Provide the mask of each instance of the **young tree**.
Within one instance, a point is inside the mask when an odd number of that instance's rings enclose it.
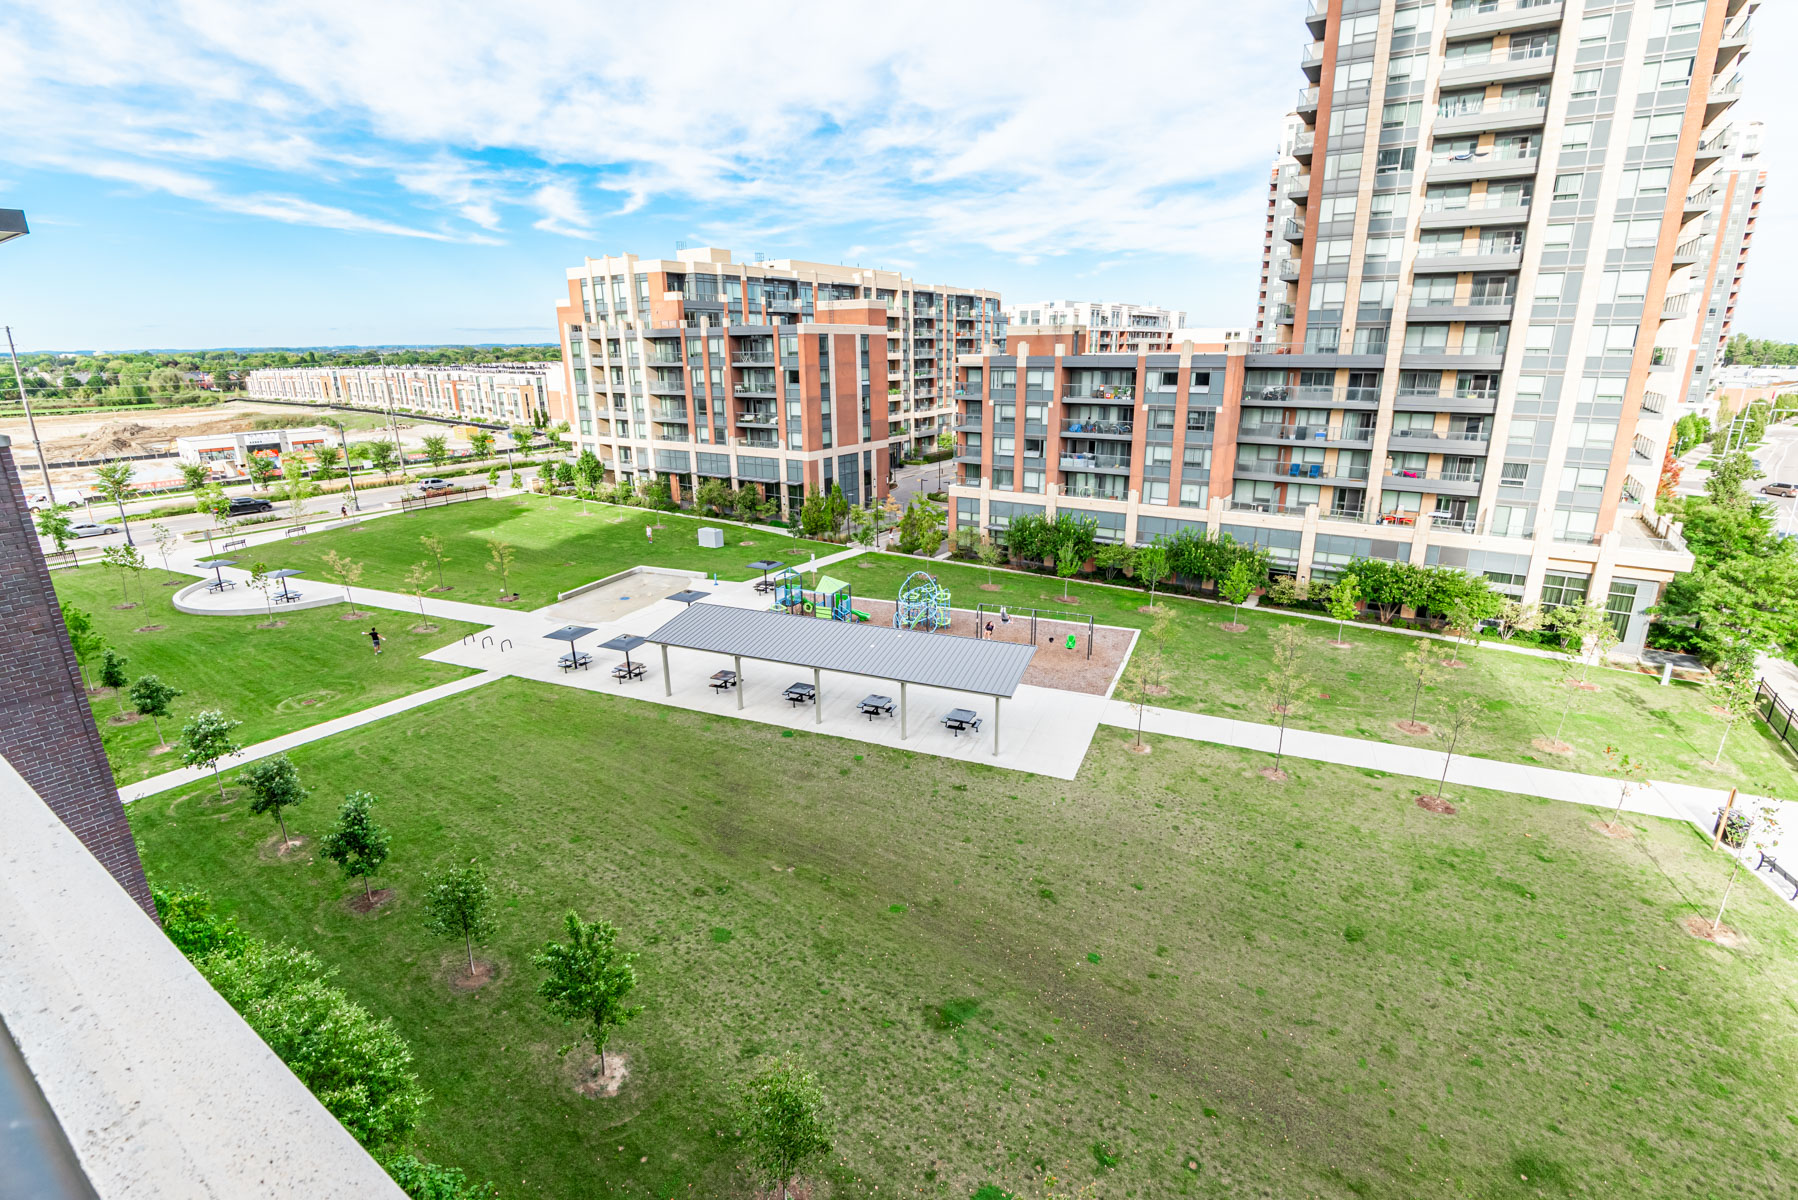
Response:
[[[1445,800],[1446,777],[1453,755],[1462,739],[1476,726],[1484,710],[1478,699],[1472,696],[1464,696],[1449,712],[1449,746],[1445,755],[1444,766],[1437,794],[1438,798]]]
[[[1480,624],[1496,612],[1501,597],[1487,589],[1467,588],[1453,598],[1446,609],[1447,629],[1456,636],[1451,639],[1451,665],[1459,665],[1458,653],[1462,638],[1472,641],[1477,641]]]
[[[850,507],[838,481],[833,479],[825,501],[826,512],[829,520],[829,527],[833,537],[841,534],[844,520],[849,512]]]
[[[105,647],[104,637],[95,629],[91,616],[84,610],[72,605],[64,605],[62,609],[64,621],[83,681],[84,686],[88,686],[88,666],[93,659],[101,654]]]
[[[1338,636],[1334,645],[1341,647],[1347,646],[1343,632],[1346,621],[1356,617],[1359,597],[1359,584],[1354,573],[1344,573],[1330,588],[1326,604],[1328,614],[1338,621]]]
[[[290,454],[281,460],[282,495],[289,505],[291,517],[296,520],[303,515],[305,500],[316,493],[317,489],[307,476],[304,461],[296,454]]]
[[[266,813],[274,815],[278,823],[284,848],[292,842],[285,825],[283,809],[300,804],[310,792],[302,785],[297,769],[288,757],[283,754],[251,763],[241,770],[240,777],[250,796],[249,810],[258,815]]]
[[[269,569],[262,561],[252,563],[248,586],[263,595],[271,623],[274,619],[272,601],[276,581],[270,578]]]
[[[146,674],[138,678],[130,687],[129,696],[137,713],[151,717],[159,746],[167,745],[160,732],[160,719],[168,715],[173,700],[183,695],[181,691],[163,683],[155,674]]]
[[[184,485],[195,497],[210,481],[211,469],[208,463],[184,463],[179,465]]]
[[[1495,616],[1498,631],[1502,639],[1508,641],[1517,633],[1533,632],[1541,626],[1542,615],[1538,606],[1507,599],[1501,603]]]
[[[520,456],[528,459],[533,450],[533,442],[536,432],[532,427],[524,425],[515,425],[510,427],[509,434],[514,449]]]
[[[422,444],[426,459],[434,467],[442,467],[450,457],[447,434],[429,434],[422,437]]]
[[[567,461],[562,461],[555,464],[553,468],[554,482],[556,486],[570,488],[576,486],[576,471],[575,466]],[[540,472],[540,476],[550,472],[550,468],[547,464]]]
[[[1602,661],[1619,640],[1608,613],[1598,604],[1580,603],[1555,607],[1546,618],[1543,623],[1561,637],[1565,655],[1581,664],[1577,682],[1584,688],[1591,667]]]
[[[1283,755],[1283,740],[1288,721],[1301,707],[1310,678],[1304,671],[1306,638],[1297,624],[1279,626],[1273,633],[1272,669],[1265,677],[1263,692],[1270,711],[1279,718],[1279,731],[1274,768],[1278,773]]]
[[[741,1096],[739,1121],[750,1162],[771,1190],[778,1186],[782,1200],[789,1200],[791,1183],[808,1160],[831,1151],[831,1129],[824,1111],[824,1096],[815,1075],[787,1061],[777,1061],[747,1082]]]
[[[495,540],[488,540],[487,544],[490,552],[490,560],[487,565],[488,570],[499,574],[502,579],[502,595],[513,594],[508,578],[515,561],[515,549],[510,544]]]
[[[469,973],[472,978],[476,969],[472,949],[473,938],[490,934],[494,928],[493,897],[487,876],[478,863],[472,862],[427,877],[423,903],[427,930],[447,938],[461,937],[465,943]]]
[[[122,692],[129,680],[124,668],[129,660],[108,646],[103,651],[102,663],[99,672],[99,682],[102,687],[114,689],[115,699],[119,712],[123,713]]]
[[[1232,563],[1219,585],[1222,594],[1233,606],[1232,620],[1227,628],[1232,632],[1239,632],[1246,628],[1239,620],[1240,606],[1249,598],[1254,586],[1252,570],[1246,558],[1237,557]]]
[[[128,585],[128,578],[141,568],[142,557],[132,545],[116,545],[103,549],[101,559],[102,563],[117,570],[120,578],[122,599],[125,604],[130,604]]]
[[[913,496],[901,519],[899,548],[902,553],[934,556],[941,545],[944,535],[943,509],[925,496]]]
[[[1774,801],[1761,804],[1751,825],[1754,850],[1764,857],[1769,855],[1779,844],[1780,825],[1778,819],[1778,803]],[[1743,862],[1743,856],[1732,854],[1732,869],[1716,917],[1711,923],[1709,936],[1715,939],[1723,930],[1722,921],[1735,879]]]
[[[164,564],[164,570],[169,571],[168,553],[178,542],[178,536],[164,524],[159,522],[152,525],[152,537]]]
[[[369,793],[360,791],[349,794],[340,808],[336,825],[323,839],[319,848],[324,857],[338,864],[345,874],[364,883],[366,899],[372,903],[371,877],[384,862],[389,853],[390,837],[372,818],[372,808],[377,798]]]
[[[389,472],[397,460],[396,449],[392,442],[383,439],[361,444],[367,446],[367,456],[371,467],[384,475]]]
[[[1617,747],[1607,745],[1604,752],[1612,774],[1620,783],[1618,799],[1611,821],[1606,824],[1614,831],[1621,829],[1620,820],[1621,810],[1632,790],[1640,787],[1647,782],[1646,776],[1647,766],[1640,758],[1634,759]]]
[[[852,509],[850,515],[850,539],[852,543],[870,548],[874,546],[880,530],[881,512],[871,504]]]
[[[482,429],[472,433],[469,439],[472,455],[477,458],[485,458],[490,456],[493,452],[495,441],[494,435],[489,431]]]
[[[979,561],[987,570],[987,584],[993,585],[993,569],[998,566],[1007,562],[1006,550],[990,537],[983,537],[976,547],[976,555]]]
[[[1422,691],[1436,681],[1441,671],[1436,653],[1427,639],[1419,638],[1411,653],[1405,656],[1402,661],[1403,668],[1414,680],[1413,705],[1409,719],[1410,724],[1417,725],[1417,713]]]
[[[1722,710],[1720,715],[1724,728],[1713,762],[1718,767],[1723,766],[1723,750],[1735,725],[1754,716],[1758,706],[1758,681],[1753,650],[1739,648],[1726,655],[1716,667],[1714,678],[1709,688],[1715,706]]]
[[[1165,642],[1172,615],[1170,611],[1157,609],[1148,626],[1141,634],[1135,651],[1131,657],[1124,685],[1128,691],[1136,692],[1138,699],[1132,702],[1138,713],[1135,746],[1142,748],[1142,725],[1151,697],[1160,695],[1166,688]]]
[[[221,801],[225,796],[218,764],[224,758],[241,754],[243,747],[232,739],[233,732],[242,722],[229,719],[219,710],[209,709],[200,712],[184,726],[181,735],[184,765],[191,767],[204,767],[213,769]]]
[[[1149,584],[1151,593],[1150,608],[1155,608],[1157,584],[1169,577],[1169,555],[1166,547],[1158,541],[1153,544],[1138,549],[1134,564],[1134,574],[1136,578],[1146,580]]]
[[[1107,580],[1115,579],[1119,572],[1130,570],[1134,563],[1136,551],[1129,545],[1120,542],[1105,544],[1099,548],[1094,558],[1095,566],[1105,573]]]
[[[427,551],[435,563],[439,581],[438,591],[447,590],[443,577],[443,565],[445,561],[444,550],[444,544],[440,536],[434,535],[425,535],[420,537],[421,544]]]
[[[114,502],[125,530],[127,544],[131,542],[129,523],[123,508],[123,501],[135,491],[132,485],[135,469],[130,461],[115,460],[94,468],[95,488],[104,499]]]
[[[327,551],[323,559],[323,563],[328,573],[344,587],[347,601],[350,606],[350,617],[360,615],[354,604],[352,588],[358,583],[363,573],[363,564],[349,560],[335,551]]]
[[[410,567],[405,577],[405,584],[408,591],[416,596],[421,617],[426,615],[423,606],[423,595],[428,585],[430,570],[428,562],[421,561]]]
[[[817,490],[812,490],[805,496],[800,513],[800,528],[807,537],[818,537],[823,535],[829,527],[830,522],[828,506],[823,496]]]
[[[726,483],[716,478],[707,478],[697,486],[694,497],[696,509],[703,513],[709,511],[721,516],[729,502],[730,490]]]
[[[36,530],[40,536],[50,539],[57,554],[66,553],[69,544],[73,539],[71,518],[67,515],[70,510],[68,505],[54,504],[38,511],[35,515]]]
[[[617,948],[617,929],[605,921],[584,922],[571,910],[564,915],[568,943],[547,942],[532,963],[546,974],[537,993],[564,1023],[579,1023],[600,1057],[602,1075],[607,1072],[605,1052],[612,1030],[636,1016],[640,1009],[626,1006],[624,1000],[637,984],[633,955]]]
[[[1086,544],[1078,535],[1069,533],[1055,548],[1055,567],[1057,575],[1063,580],[1064,590],[1062,599],[1066,601],[1070,599],[1068,589],[1071,578],[1080,572],[1084,565]]]
[[[281,468],[273,456],[259,453],[251,453],[245,464],[245,471],[251,482],[254,489],[265,489],[271,481],[281,474]]]
[[[576,459],[572,469],[579,482],[590,491],[597,491],[603,481],[604,465],[591,449],[585,447]],[[727,493],[724,503],[728,506],[728,485],[720,483],[720,487]]]
[[[338,447],[320,445],[313,450],[315,458],[313,476],[314,480],[323,481],[332,480],[345,473],[342,467],[343,457]]]

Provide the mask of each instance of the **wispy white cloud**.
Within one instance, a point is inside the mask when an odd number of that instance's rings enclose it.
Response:
[[[590,219],[573,188],[565,183],[546,183],[536,189],[531,198],[532,202],[544,215],[532,225],[536,229],[565,236],[591,240],[595,236],[587,227],[590,223]]]

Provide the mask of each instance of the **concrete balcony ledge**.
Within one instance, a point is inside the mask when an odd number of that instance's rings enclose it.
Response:
[[[1449,116],[1439,116],[1432,127],[1432,133],[1436,136],[1482,132],[1502,132],[1543,126],[1546,118],[1546,107],[1538,105],[1503,108],[1494,103],[1477,111],[1456,113]]]
[[[1535,176],[1543,161],[1541,156],[1517,157],[1502,157],[1486,155],[1462,160],[1456,159],[1433,161],[1427,166],[1427,180],[1431,183],[1454,182],[1468,182],[1484,179],[1522,178]]]
[[[1442,495],[1465,496],[1477,496],[1483,480],[1476,478],[1420,472],[1410,474],[1389,471],[1382,476],[1382,486],[1389,490],[1412,491]]]
[[[1441,71],[1439,86],[1444,91],[1483,84],[1509,82],[1551,76],[1554,71],[1556,54],[1548,53],[1532,57],[1508,58],[1494,58],[1484,62],[1460,65]]]
[[[1407,323],[1449,321],[1472,322],[1507,322],[1512,318],[1514,304],[1420,305],[1413,303],[1407,310]]]
[[[1409,395],[1401,393],[1395,398],[1394,411],[1423,412],[1441,412],[1465,414],[1491,414],[1496,411],[1497,397],[1441,395]]]
[[[1422,229],[1461,228],[1522,224],[1528,221],[1530,210],[1529,204],[1448,207],[1425,211],[1420,215],[1419,224]]]
[[[1394,431],[1388,443],[1388,451],[1392,453],[1423,452],[1486,456],[1490,446],[1489,438],[1483,435],[1441,434],[1420,435],[1408,434],[1404,431]]]
[[[1471,254],[1420,255],[1414,258],[1412,266],[1413,274],[1430,274],[1515,271],[1521,268],[1522,254],[1521,250],[1507,253]]]
[[[1450,18],[1447,27],[1448,36],[1456,39],[1500,32],[1520,32],[1557,26],[1563,18],[1564,5],[1560,3],[1525,5],[1508,2],[1494,11],[1469,11]]]
[[[1471,371],[1497,371],[1502,369],[1504,360],[1503,353],[1489,354],[1444,353],[1403,353],[1400,359],[1400,370],[1448,370]]]

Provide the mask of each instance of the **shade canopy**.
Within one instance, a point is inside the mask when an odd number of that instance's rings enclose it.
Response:
[[[595,632],[594,628],[575,625],[567,625],[551,633],[544,635],[545,639],[562,640],[572,642],[580,638]]]
[[[782,613],[709,604],[691,607],[656,630],[647,640],[658,644],[999,697],[1012,697],[1035,652],[1035,646],[862,624],[804,619]]]
[[[762,571],[764,572],[778,569],[784,565],[781,561],[767,560],[764,559],[751,562],[747,564],[748,568]]]
[[[229,558],[215,558],[217,559],[196,560],[196,564],[211,569],[215,569],[236,565],[240,560]]]
[[[300,569],[278,569],[267,573],[267,578],[274,579],[283,579],[302,575],[306,572]]]
[[[687,605],[706,599],[711,594],[703,591],[689,589],[677,593],[668,598]]]
[[[633,634],[622,634],[600,645],[602,649],[626,652],[636,649],[646,643],[649,639]]]

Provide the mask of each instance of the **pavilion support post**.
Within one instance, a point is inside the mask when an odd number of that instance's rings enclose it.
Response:
[[[664,681],[665,697],[671,697],[671,681],[669,673],[668,646],[664,643],[661,647],[661,655]]]
[[[741,668],[741,655],[733,655],[733,668],[736,674],[737,709],[741,711],[744,706],[743,693],[744,683]]]
[[[814,706],[815,724],[822,724],[822,716],[821,672],[819,668],[813,667],[814,681],[814,693],[813,698]]]
[[[907,734],[907,684],[901,680],[900,685],[900,718],[901,740],[906,740]]]
[[[993,735],[993,755],[998,756],[1000,752],[1000,734],[1002,698],[995,696],[994,726]]]

